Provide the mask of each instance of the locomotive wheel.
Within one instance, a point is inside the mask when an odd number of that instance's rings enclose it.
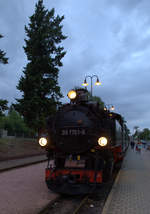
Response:
[[[115,160],[112,159],[108,160],[105,164],[105,166],[103,172],[103,180],[104,182],[108,182],[112,177],[114,166],[114,161]]]

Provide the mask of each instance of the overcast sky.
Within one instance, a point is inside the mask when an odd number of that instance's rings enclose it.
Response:
[[[63,59],[63,67],[60,68],[59,82],[62,91],[65,97],[62,101],[67,102],[68,100],[66,97],[68,91],[75,86],[80,86],[86,75],[98,75],[102,85],[100,86],[94,86],[95,79],[93,77],[93,95],[100,96],[106,104],[113,104],[115,107],[115,111],[123,115],[132,133],[133,127],[138,125],[140,129],[146,128],[150,128],[150,101],[149,97],[150,89],[150,0],[144,0],[81,0],[44,0],[45,7],[50,10],[55,7],[55,15],[65,16],[63,23],[63,34],[69,37],[62,43],[67,53]],[[0,0],[0,33],[5,37],[0,40],[0,49],[4,50],[9,58],[9,65],[0,65],[0,98],[7,99],[10,103],[20,96],[20,92],[15,88],[22,74],[23,67],[27,64],[26,56],[23,49],[25,36],[24,26],[29,24],[29,17],[34,13],[36,0]],[[90,79],[87,79],[87,80],[90,85]]]

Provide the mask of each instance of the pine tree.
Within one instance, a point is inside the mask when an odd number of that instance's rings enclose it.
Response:
[[[66,37],[62,33],[62,27],[61,23],[64,18],[64,16],[61,17],[57,15],[55,18],[54,14],[55,12],[54,8],[49,11],[45,9],[43,4],[43,0],[39,0],[35,7],[35,12],[30,18],[30,22],[28,26],[25,26],[25,31],[28,38],[29,39],[25,39],[25,44],[24,50],[27,56],[28,62],[26,66],[23,71],[24,75],[20,79],[17,87],[23,94],[21,99],[16,99],[17,103],[14,105],[16,110],[22,115],[23,115],[26,123],[29,127],[33,128],[38,131],[45,126],[45,120],[47,116],[52,115],[56,111],[57,107],[60,103],[59,99],[62,97],[58,83],[58,78],[59,68],[62,64],[61,60],[65,54],[64,48],[59,45]]]
[[[9,101],[2,99],[0,99],[0,117],[5,115],[2,113],[9,108],[7,106],[8,102]]]
[[[3,99],[0,99],[0,116],[3,116],[3,112],[8,109],[7,105],[8,101]],[[7,64],[8,62],[8,58],[5,57],[6,53],[0,49],[0,64]],[[3,37],[0,33],[0,38],[2,38]]]
[[[5,55],[6,53],[0,49],[0,63],[7,64],[8,62],[8,58],[5,57]],[[3,37],[0,33],[0,38],[2,38]]]

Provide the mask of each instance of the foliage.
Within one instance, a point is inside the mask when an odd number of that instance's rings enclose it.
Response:
[[[135,131],[137,131],[139,128],[139,126],[134,126]]]
[[[127,128],[127,134],[130,135],[131,134],[130,129]]]
[[[150,140],[150,130],[148,128],[144,128],[140,133],[139,131],[138,137],[139,135],[139,139],[146,140]]]
[[[8,62],[8,58],[5,57],[6,53],[0,49],[0,63],[5,64],[9,63]],[[3,37],[0,33],[0,38],[2,38]]]
[[[139,138],[139,129],[138,131],[139,127],[140,126],[134,126],[135,133],[133,135],[134,138]]]
[[[18,112],[17,112],[13,109],[10,111],[9,111],[7,116],[3,116],[0,121],[0,128],[4,129],[8,131],[8,135],[10,135],[14,136],[14,135],[18,136],[22,136],[22,135],[26,136],[30,136],[31,134],[31,133],[30,129],[26,126],[22,117],[20,116]]]
[[[0,99],[0,117],[5,115],[2,113],[9,108],[7,106],[8,101],[6,100]]]
[[[91,93],[86,89],[84,90],[87,90],[88,98],[93,101],[97,101],[95,102],[99,103],[100,108],[104,108],[104,103],[101,98],[97,96],[92,96],[91,98]],[[83,88],[81,87],[76,86],[72,89],[75,90],[82,89],[83,91]]]
[[[28,61],[29,61],[23,71],[24,74],[21,78],[17,87],[23,94],[21,99],[16,99],[17,103],[14,105],[16,110],[24,117],[26,123],[29,127],[33,128],[38,131],[45,126],[45,119],[50,115],[54,114],[60,102],[59,100],[62,96],[58,82],[59,67],[63,65],[61,61],[65,54],[64,48],[58,45],[66,38],[62,33],[62,27],[61,23],[64,17],[54,16],[55,11],[54,8],[50,11],[46,10],[43,4],[43,0],[39,0],[35,7],[35,12],[30,18],[30,22],[28,26],[25,26],[25,31],[28,38],[29,39],[25,39],[25,44],[24,50],[27,56]]]
[[[98,102],[101,108],[104,108],[104,103],[100,97],[96,96],[92,96],[92,101],[94,101]]]
[[[3,116],[3,112],[8,109],[7,105],[8,101],[6,100],[0,99],[0,117]],[[5,57],[5,55],[6,53],[0,49],[0,63],[5,64],[9,63],[8,62],[8,58]],[[2,38],[3,37],[0,33],[0,38]]]
[[[1,116],[0,119],[0,129],[4,129],[5,123],[5,116]]]

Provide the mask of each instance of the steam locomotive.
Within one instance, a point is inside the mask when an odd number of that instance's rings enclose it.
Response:
[[[48,165],[46,169],[45,176],[46,183],[49,189],[58,193],[75,195],[78,194],[86,194],[91,192],[111,179],[114,166],[123,159],[126,150],[127,150],[129,142],[128,130],[121,115],[100,107],[99,103],[90,100],[87,89],[78,89],[72,90],[67,94],[70,100],[70,103],[62,105],[54,117],[47,118],[47,132],[42,135],[39,140],[39,144],[47,149]]]

